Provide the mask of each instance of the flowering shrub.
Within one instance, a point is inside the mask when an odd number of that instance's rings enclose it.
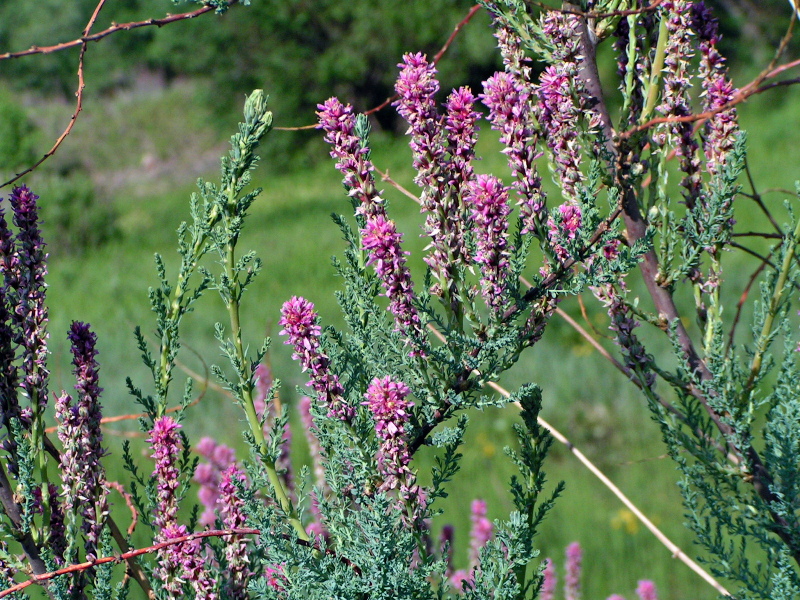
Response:
[[[683,475],[682,487],[690,526],[708,552],[712,573],[732,583],[741,598],[790,598],[800,592],[797,482],[798,424],[796,344],[787,327],[800,226],[792,224],[781,236],[753,323],[754,343],[741,352],[724,341],[721,296],[723,251],[730,247],[745,146],[732,103],[737,97],[718,50],[716,23],[702,2],[667,0],[650,7],[614,0],[593,3],[590,15],[571,5],[534,15],[519,1],[488,2],[505,68],[486,81],[482,95],[458,88],[438,107],[436,66],[421,53],[403,56],[396,88],[398,112],[407,122],[427,242],[424,279],[413,280],[400,233],[375,182],[367,118],[334,97],[319,105],[319,124],[342,176],[354,217],[334,216],[346,242],[344,257],[333,262],[345,286],[338,294],[348,330],[324,329],[310,299],[292,297],[282,307],[279,332],[308,376],[310,395],[300,404],[313,464],[294,475],[288,459],[288,410],[274,401],[277,388],[263,365],[269,342],[253,352],[242,343],[241,302],[262,265],[254,252],[240,253],[237,243],[259,189],[249,190],[256,149],[273,124],[263,91],[249,95],[218,184],[201,181],[191,200],[191,220],[178,230],[181,266],[172,280],[160,256],[156,260],[159,285],[149,292],[159,341],[153,347],[137,328],[136,342],[153,379],[146,387],[129,380],[129,392],[144,410],[152,468],[124,453],[132,502],[154,545],[134,552],[110,513],[103,464],[100,393],[94,334],[84,322],[70,328],[76,389],[56,395],[57,446],[44,431],[48,394],[44,243],[39,234],[35,193],[21,185],[10,194],[14,233],[0,217],[0,366],[4,460],[0,480],[4,522],[0,564],[9,594],[23,589],[22,574],[32,576],[52,598],[125,598],[132,579],[150,598],[553,598],[556,586],[553,562],[537,560],[536,533],[563,487],[543,496],[544,462],[552,439],[538,419],[542,392],[533,382],[502,398],[483,391],[538,341],[561,299],[588,289],[606,309],[624,362],[618,364],[644,396]],[[505,520],[489,522],[483,501],[473,501],[469,570],[452,571],[452,528],[435,544],[430,529],[459,465],[468,409],[519,404],[516,446],[506,452],[520,472],[509,484],[514,509]],[[197,449],[206,461],[198,465],[180,421],[192,391],[187,383],[177,412],[169,408],[181,325],[199,297],[217,290],[229,318],[215,330],[229,365],[212,371],[243,408],[251,454],[244,462],[213,440],[201,440]],[[479,99],[485,105],[491,127],[499,131],[511,172],[510,182],[474,171]],[[597,44],[614,37],[623,107],[615,130],[594,62]],[[641,324],[654,325],[671,340],[678,367],[662,367],[635,334]],[[678,285],[692,288],[700,328],[694,342],[673,300]],[[580,598],[581,548],[567,548],[565,599]],[[202,517],[180,521],[192,478],[201,484]],[[771,346],[779,335],[786,340],[775,386],[764,386]],[[677,155],[683,202],[672,201],[666,180],[670,153]],[[689,93],[698,77],[706,123],[697,138]],[[631,297],[628,273],[639,268],[652,305]],[[434,466],[422,477],[414,458],[423,445],[435,451]],[[547,163],[560,192],[548,201],[539,170]],[[115,583],[111,565],[124,559],[129,577]],[[636,592],[641,599],[656,598],[654,586],[643,580]],[[530,64],[534,55],[547,65],[536,79]],[[748,544],[756,547],[761,564],[751,564]]]

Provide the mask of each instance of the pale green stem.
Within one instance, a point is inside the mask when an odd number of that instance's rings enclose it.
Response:
[[[310,539],[303,526],[284,488],[279,476],[274,462],[269,456],[267,441],[264,434],[260,420],[255,409],[252,391],[253,386],[252,381],[240,381],[241,397],[242,403],[251,432],[261,452],[262,461],[279,505],[288,517],[299,538],[305,541]],[[235,270],[235,239],[227,243],[225,267],[227,276],[233,289],[229,290],[229,297],[227,305],[231,327],[231,335],[237,360],[242,369],[246,369],[245,365],[247,360],[242,341],[239,304],[237,296],[238,292],[238,282]],[[230,198],[234,194],[230,189]]]
[[[647,122],[655,108],[659,89],[659,82],[661,78],[664,67],[667,41],[669,36],[666,23],[667,19],[663,17],[660,24],[656,52],[651,71],[646,102],[641,115],[640,124]]]
[[[800,222],[798,222],[784,256],[780,272],[776,282],[772,296],[751,364],[750,373],[744,387],[742,397],[747,401],[752,393],[755,381],[760,372],[776,314],[785,294],[791,291],[791,286],[787,286],[787,282],[794,258],[797,245],[800,241]]]

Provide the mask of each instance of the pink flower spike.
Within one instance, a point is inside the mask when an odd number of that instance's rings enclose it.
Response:
[[[554,600],[557,583],[557,576],[554,563],[550,557],[544,560],[546,564],[542,573],[543,579],[539,600]]]
[[[635,593],[639,596],[640,600],[658,600],[657,592],[656,588],[655,583],[649,580],[640,580]]]
[[[368,255],[367,263],[373,266],[384,287],[386,297],[390,300],[389,309],[395,317],[396,330],[405,336],[406,342],[412,346],[409,355],[423,357],[425,352],[419,347],[425,336],[418,313],[413,303],[413,285],[405,257],[408,253],[401,250],[402,234],[397,231],[394,222],[381,215],[367,219],[366,226],[361,232],[363,246]]]
[[[475,262],[479,264],[481,269],[481,283],[482,293],[487,304],[495,314],[501,313],[507,301],[506,294],[506,282],[508,271],[510,254],[513,248],[508,243],[508,216],[511,210],[508,204],[508,190],[497,177],[489,175],[479,175],[470,183],[466,203],[472,210],[471,216],[473,220],[476,249]]]
[[[579,600],[581,596],[580,589],[580,580],[582,568],[582,550],[578,542],[574,542],[566,548],[566,563],[565,586],[565,600]]]

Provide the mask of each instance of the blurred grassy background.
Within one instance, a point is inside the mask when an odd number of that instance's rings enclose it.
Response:
[[[210,102],[207,80],[179,76],[169,83],[140,72],[137,85],[100,95],[89,88],[77,127],[46,169],[27,180],[42,196],[45,233],[50,242],[49,287],[52,390],[71,389],[70,356],[65,334],[71,320],[89,321],[98,335],[105,416],[120,415],[138,411],[124,387],[125,376],[150,389],[131,334],[137,323],[147,335],[155,328],[146,289],[156,283],[152,255],[160,251],[175,273],[175,229],[188,215],[188,199],[197,176],[217,179],[218,159],[240,113],[240,107],[222,112]],[[308,134],[301,168],[293,167],[274,151],[295,143],[298,137],[275,130],[265,144],[267,158],[254,177],[264,191],[254,206],[239,247],[256,249],[265,267],[245,298],[246,341],[256,346],[266,334],[274,335],[270,359],[275,375],[283,380],[282,398],[291,404],[296,400],[295,387],[306,382],[277,333],[280,304],[294,294],[314,300],[325,324],[343,324],[332,293],[340,285],[329,260],[344,249],[339,231],[330,221],[331,212],[347,214],[349,206],[332,162],[325,159],[319,133]],[[555,316],[539,344],[500,382],[510,390],[530,380],[544,388],[544,416],[603,469],[687,554],[696,555],[691,534],[682,527],[683,511],[675,483],[677,475],[637,390],[612,368],[567,324]],[[555,445],[547,470],[551,483],[564,479],[567,489],[542,528],[537,544],[563,568],[563,548],[576,539],[584,547],[584,597],[602,599],[615,592],[631,597],[638,579],[654,579],[664,599],[713,598],[713,591],[675,559],[563,447]],[[457,566],[465,566],[470,500],[481,496],[488,501],[490,518],[504,518],[512,506],[505,492],[512,470],[501,449],[512,440],[514,408],[472,414],[466,456],[445,503],[447,518],[433,525],[456,524]],[[749,162],[758,188],[794,188],[800,151],[795,125],[800,118],[800,96],[792,90],[776,90],[741,106],[741,121],[750,138]],[[209,292],[183,324],[185,350],[179,359],[198,374],[220,359],[212,324],[226,319],[220,301]],[[241,415],[227,397],[209,388],[199,405],[189,410],[185,426],[193,442],[207,434],[241,450]],[[68,102],[37,91],[23,97],[32,129],[19,136],[37,148],[50,146],[72,109]],[[373,162],[407,188],[414,190],[409,149],[403,139],[378,131],[373,136]],[[386,185],[389,210],[404,232],[416,274],[421,274],[420,217],[416,205]],[[724,263],[729,283],[726,307],[730,314],[756,263],[751,257],[731,254]],[[481,136],[478,170],[509,177],[496,137],[485,124]],[[145,447],[134,420],[110,425],[105,434],[111,456],[119,456],[122,439],[131,439],[137,453]],[[753,203],[742,197],[735,217],[743,230],[763,230],[765,220]],[[587,298],[589,321],[602,333],[606,328],[605,315]],[[240,102],[242,95],[225,88],[216,91],[228,108]],[[4,105],[0,97],[0,121],[20,106],[9,93]],[[578,302],[572,298],[560,306],[583,323]],[[787,194],[776,192],[765,197],[778,211]],[[125,481],[118,462],[109,459],[110,477]],[[294,436],[298,462],[306,456],[301,435]],[[753,65],[741,65],[736,81],[744,82]],[[316,88],[320,100],[337,90]],[[423,454],[417,462],[423,471],[430,459]],[[277,124],[293,122],[278,111]],[[654,338],[655,348],[666,349],[665,341]],[[308,112],[290,119],[314,120]],[[25,159],[35,151],[25,146]]]

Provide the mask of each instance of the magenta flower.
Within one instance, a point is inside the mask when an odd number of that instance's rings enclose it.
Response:
[[[18,232],[15,241],[17,260],[5,259],[13,269],[4,273],[9,304],[15,308],[11,313],[15,337],[14,341],[22,347],[24,376],[22,387],[28,398],[38,405],[39,411],[47,404],[48,372],[46,365],[48,335],[46,331],[48,312],[44,303],[46,287],[45,278],[47,272],[45,246],[39,228],[37,196],[25,185],[14,188],[9,198]]]
[[[557,220],[552,217],[548,219],[549,234],[550,242],[559,261],[563,262],[571,257],[565,246],[577,239],[579,231],[582,225],[582,212],[580,207],[572,203],[565,203],[558,208],[558,213]]]
[[[363,248],[368,252],[368,264],[373,265],[377,274],[383,285],[386,297],[390,299],[389,309],[395,317],[396,330],[404,336],[406,343],[411,345],[410,355],[421,357],[426,356],[421,347],[425,336],[419,316],[413,302],[413,285],[405,257],[408,253],[401,250],[402,234],[397,231],[394,222],[381,215],[377,215],[367,220],[365,228],[361,231]]]
[[[248,598],[247,585],[251,573],[249,569],[249,560],[247,552],[247,541],[242,537],[230,536],[224,539],[226,540],[225,555],[228,563],[227,584],[229,596],[234,600],[244,600]],[[247,520],[244,511],[244,503],[239,497],[235,480],[245,484],[246,479],[245,474],[233,464],[222,473],[219,486],[220,498],[220,515],[226,528],[231,529],[242,528],[246,526]]]
[[[689,91],[691,87],[690,62],[693,57],[691,21],[692,17],[692,0],[668,0],[661,5],[667,17],[667,29],[669,36],[664,59],[662,104],[657,109],[665,116],[682,117],[691,114]],[[677,152],[681,159],[680,167],[684,175],[681,185],[685,188],[685,197],[690,208],[700,195],[701,182],[697,155],[698,145],[692,134],[692,123],[673,123],[665,125],[677,141]],[[662,133],[653,137],[657,143],[663,144],[667,143],[666,135]]]
[[[394,489],[414,478],[408,466],[411,460],[405,428],[410,416],[410,410],[413,405],[407,398],[410,391],[404,383],[392,380],[391,376],[372,380],[365,395],[366,401],[362,403],[369,408],[373,415],[377,437],[381,441],[377,459],[379,469],[384,477],[383,488]]]
[[[580,589],[580,581],[582,566],[582,550],[578,542],[574,542],[566,548],[565,591],[565,600],[579,600],[581,596]]]
[[[481,280],[482,293],[488,305],[496,315],[500,313],[507,302],[506,289],[510,254],[512,250],[508,241],[508,216],[511,210],[508,204],[508,192],[499,179],[489,175],[479,175],[470,185],[466,203],[472,208],[473,229],[476,241],[476,249],[475,262],[480,265],[482,275]]]
[[[491,539],[493,535],[493,523],[486,517],[487,511],[487,506],[485,500],[475,499],[471,504],[471,519],[470,542],[470,554],[469,552],[470,563],[473,568],[477,568],[480,564],[479,557],[480,551]]]
[[[549,557],[545,561],[545,567],[542,573],[543,579],[539,600],[554,600],[557,583],[557,576],[554,563]]]
[[[103,436],[100,427],[102,412],[99,396],[102,390],[98,384],[98,365],[95,359],[96,336],[85,323],[73,322],[68,337],[72,344],[73,363],[76,380],[77,403],[73,404],[72,398],[64,392],[56,401],[56,414],[58,422],[57,434],[64,450],[61,456],[62,484],[66,510],[70,512],[79,508],[83,519],[82,528],[86,537],[85,547],[88,557],[95,557],[101,534],[109,510],[105,474],[101,461],[104,452],[102,445]]]
[[[179,483],[180,472],[177,465],[181,449],[181,441],[178,431],[181,427],[171,416],[162,416],[155,421],[148,440],[152,451],[151,457],[155,462],[155,466],[152,476],[156,484],[156,490],[157,504],[153,521],[157,531],[162,531],[166,528],[177,525],[178,504],[176,494]]]
[[[704,3],[700,1],[692,4],[692,27],[699,41],[700,57],[699,77],[701,78],[704,91],[703,111],[708,111],[717,109],[732,101],[737,92],[729,78],[725,58],[718,52],[717,45],[719,40],[718,23]],[[739,131],[737,113],[734,107],[714,114],[706,123],[703,144],[709,173],[713,175],[720,173],[732,148]]]
[[[523,227],[521,233],[534,232],[545,206],[545,195],[541,187],[541,180],[535,162],[542,155],[536,151],[537,136],[533,123],[533,111],[532,98],[520,79],[507,72],[500,72],[489,78],[484,84],[484,93],[481,97],[488,110],[492,128],[501,132],[500,140],[506,147],[503,152],[507,155],[510,168],[515,179],[514,186],[518,194]]]
[[[473,177],[471,162],[474,156],[476,121],[479,115],[473,108],[474,97],[468,88],[459,88],[448,97],[443,128],[436,106],[435,96],[439,89],[435,66],[422,54],[406,54],[400,66],[401,71],[395,86],[399,99],[395,104],[402,117],[409,123],[410,145],[413,156],[413,165],[417,173],[414,180],[422,189],[421,199],[422,209],[426,214],[425,230],[431,241],[425,261],[431,268],[439,283],[433,290],[437,295],[454,294],[454,266],[466,255],[463,225],[464,219],[462,198],[464,187]]]
[[[292,357],[300,362],[304,371],[309,371],[311,380],[309,384],[317,393],[318,400],[322,402],[328,407],[329,415],[350,422],[354,415],[354,408],[347,405],[343,398],[344,390],[339,382],[338,377],[330,372],[330,359],[322,350],[320,341],[321,331],[313,303],[301,297],[294,297],[282,305],[282,318],[278,322],[283,328],[279,334],[288,336],[287,344],[293,345],[295,351]]]
[[[647,580],[640,580],[637,587],[636,592],[640,599],[641,600],[658,600],[657,591],[654,582]]]
[[[548,147],[551,151],[553,163],[563,191],[568,198],[573,199],[577,196],[576,185],[585,180],[581,168],[581,153],[582,149],[578,140],[579,130],[576,126],[581,116],[581,108],[575,102],[572,87],[577,80],[577,69],[569,63],[547,66],[540,77],[538,93],[540,103],[539,118]]]
[[[353,109],[350,105],[344,105],[336,98],[331,98],[318,106],[319,127],[326,132],[325,139],[331,146],[331,156],[338,160],[336,166],[344,176],[343,182],[350,195],[359,201],[358,213],[368,216],[385,213],[384,202],[375,186],[373,172],[375,167],[368,158],[369,149],[361,146],[361,141],[355,132],[356,118]]]
[[[194,479],[199,484],[198,497],[205,510],[201,515],[198,522],[205,527],[212,527],[216,524],[217,513],[222,507],[220,503],[220,484],[222,472],[234,465],[236,461],[234,450],[223,444],[217,444],[213,438],[203,437],[194,448],[207,462],[199,462],[195,470]]]
[[[218,595],[215,589],[215,583],[209,576],[205,558],[202,553],[202,540],[196,539],[174,544],[159,550],[160,565],[157,574],[164,585],[164,590],[173,598],[184,598],[183,584],[187,583],[192,587],[196,600],[216,600]],[[183,537],[189,533],[184,525],[171,524],[162,530],[162,541]]]

